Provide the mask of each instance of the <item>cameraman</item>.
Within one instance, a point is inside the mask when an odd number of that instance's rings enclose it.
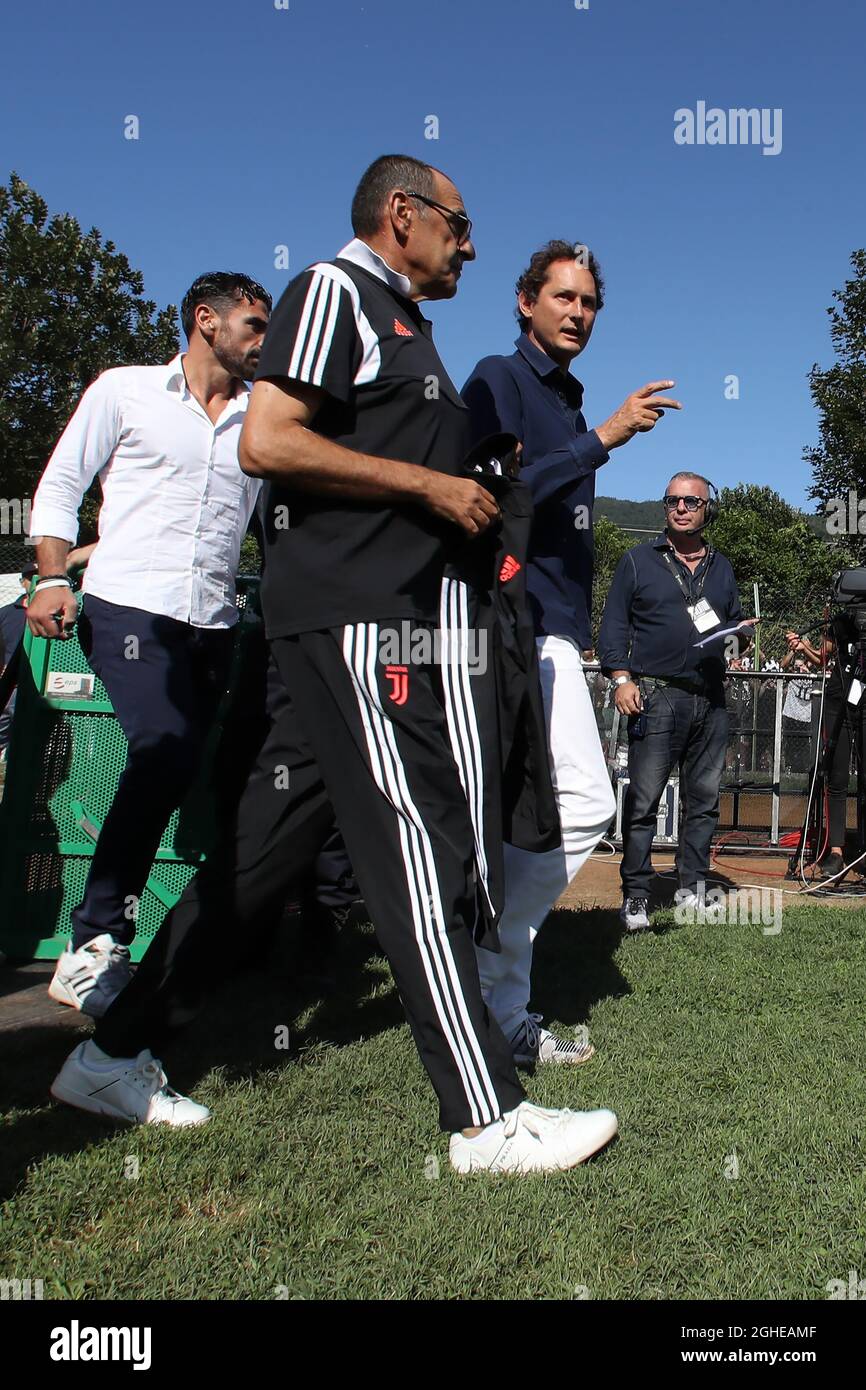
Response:
[[[728,736],[728,715],[724,696],[725,650],[719,643],[696,646],[714,630],[743,625],[736,583],[730,563],[707,543],[702,531],[712,517],[708,480],[697,474],[681,471],[671,479],[663,499],[667,524],[664,533],[627,551],[617,566],[604,608],[599,641],[601,669],[614,678],[616,708],[629,718],[629,786],[624,805],[621,921],[630,932],[647,927],[652,845],[659,801],[673,767],[679,763],[684,815],[677,856],[678,904],[696,904],[708,869],[710,844],[718,819],[719,792]],[[749,642],[747,633],[730,639],[738,651]]]
[[[823,689],[823,709],[817,742],[824,760],[828,795],[828,827],[829,851],[820,861],[819,879],[844,877],[845,868],[844,851],[847,821],[847,803],[852,744],[859,730],[862,735],[862,697],[852,704],[846,697],[853,670],[853,639],[857,634],[841,628],[838,634],[841,640],[838,655],[836,640],[825,637],[818,648],[792,631],[786,634],[790,659],[800,658],[813,669],[825,673]],[[816,682],[812,691],[813,701],[820,699],[822,686]],[[838,731],[834,746],[829,748],[834,731]]]

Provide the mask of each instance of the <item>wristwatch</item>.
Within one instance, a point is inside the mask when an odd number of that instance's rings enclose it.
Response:
[[[631,683],[632,680],[631,676],[621,675],[614,678],[614,685],[618,687],[626,683]]]

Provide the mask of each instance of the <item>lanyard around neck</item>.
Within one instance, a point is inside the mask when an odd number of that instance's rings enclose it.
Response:
[[[692,581],[695,576],[690,573],[688,590],[687,590],[678,566],[674,565],[671,559],[670,549],[666,549],[663,553],[663,557],[688,606],[692,606],[702,598],[705,581],[713,553],[711,547],[707,546],[705,561],[705,567],[701,575],[696,597],[692,585]]]

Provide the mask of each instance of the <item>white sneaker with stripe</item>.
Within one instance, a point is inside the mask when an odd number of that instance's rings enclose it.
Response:
[[[528,1014],[521,1027],[511,1040],[516,1065],[529,1066],[539,1063],[551,1063],[576,1065],[587,1061],[595,1054],[595,1048],[588,1040],[559,1038],[550,1031],[541,1027],[542,1014]]]
[[[57,1002],[73,1007],[94,1017],[101,1017],[130,979],[130,953],[128,948],[116,942],[110,934],[104,933],[76,950],[69,944],[58,960],[54,974],[48,989],[49,996]]]
[[[476,1138],[468,1138],[458,1132],[451,1136],[449,1150],[450,1163],[460,1174],[481,1171],[521,1174],[566,1170],[584,1162],[608,1143],[617,1132],[618,1124],[615,1114],[607,1109],[583,1112],[543,1109],[525,1101],[521,1105],[484,1129]]]
[[[169,1088],[160,1062],[146,1049],[135,1058],[113,1058],[104,1053],[91,1039],[78,1045],[67,1059],[51,1086],[50,1093],[54,1099],[94,1114],[146,1124],[164,1123],[174,1127],[188,1127],[202,1124],[210,1118],[210,1110]]]

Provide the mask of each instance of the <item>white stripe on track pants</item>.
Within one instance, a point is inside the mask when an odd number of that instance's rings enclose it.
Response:
[[[450,741],[439,671],[433,666],[386,667],[379,659],[379,629],[373,622],[272,640],[272,723],[238,807],[232,834],[189,884],[177,906],[169,913],[131,982],[97,1026],[96,1043],[115,1056],[133,1055],[189,1021],[222,959],[236,968],[240,951],[252,949],[265,923],[309,872],[336,815],[360,888],[395,978],[421,1059],[439,1098],[441,1127],[451,1131],[491,1122],[524,1099],[509,1046],[482,1000],[473,940],[478,892],[473,824]]]

